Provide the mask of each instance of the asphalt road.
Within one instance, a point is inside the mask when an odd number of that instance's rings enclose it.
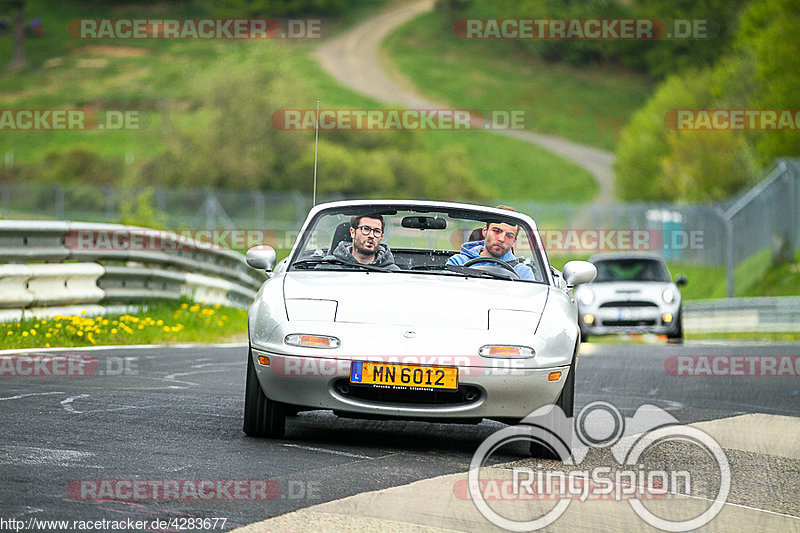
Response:
[[[11,367],[2,360],[19,356],[0,355],[0,530],[13,530],[8,520],[68,520],[145,520],[194,517],[226,519],[210,530],[228,529],[347,496],[467,470],[471,456],[482,440],[504,426],[495,422],[461,425],[345,420],[324,412],[303,413],[288,420],[286,437],[279,440],[248,439],[241,431],[246,347],[229,345],[30,352],[86,356],[83,376],[8,376],[9,368],[28,369],[35,366]],[[598,400],[612,403],[627,417],[644,403],[661,407],[684,424],[750,413],[796,416],[800,411],[800,381],[796,376],[774,377],[675,377],[665,367],[673,356],[800,355],[800,344],[762,344],[608,345],[591,343],[584,346],[577,374],[577,408]],[[800,461],[732,454],[733,473],[755,470],[755,479],[738,487],[731,497],[777,514],[800,515],[796,495],[800,485]],[[182,492],[202,481],[225,480],[230,484],[213,500],[171,496],[137,498],[103,493],[103,486],[131,486],[133,480],[178,483]],[[507,460],[519,459],[523,452],[511,449]],[[145,531],[178,530],[170,527],[145,527]],[[774,471],[765,473],[758,461],[769,463]],[[265,489],[247,480],[268,480]]]

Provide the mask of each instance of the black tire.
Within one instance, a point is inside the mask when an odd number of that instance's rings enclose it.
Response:
[[[667,333],[667,338],[669,343],[682,344],[684,339],[682,324],[682,310],[679,310],[676,322],[677,322],[677,327],[674,332]]]
[[[248,350],[248,366],[246,383],[243,430],[249,437],[283,437],[285,430],[285,423],[286,413],[283,405],[266,397],[258,380],[251,352]]]
[[[566,417],[572,422],[574,411],[575,373],[577,365],[578,351],[576,347],[572,362],[569,368],[569,373],[559,397],[554,404],[561,409]],[[531,441],[530,446],[530,453],[532,457],[537,458],[561,461],[565,461],[568,457],[560,457],[553,447],[542,441]],[[572,429],[570,426],[569,433],[566,437],[566,441],[562,441],[566,447],[567,451],[571,454],[571,435]]]

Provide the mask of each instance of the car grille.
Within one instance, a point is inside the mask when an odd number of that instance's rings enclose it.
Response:
[[[617,326],[622,327],[645,326],[653,326],[656,324],[656,320],[650,319],[648,320],[603,320],[603,326],[607,326],[612,327]]]
[[[480,401],[482,396],[481,390],[473,386],[461,386],[456,391],[399,389],[354,385],[350,383],[348,379],[339,379],[334,384],[334,388],[339,395],[349,398],[381,403],[394,404],[449,405],[462,405],[474,403]]]
[[[603,308],[616,307],[658,307],[658,305],[650,301],[627,300],[629,301],[612,301],[603,303],[599,307]]]

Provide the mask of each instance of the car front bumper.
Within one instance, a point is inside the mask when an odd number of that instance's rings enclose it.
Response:
[[[459,389],[458,393],[440,394],[420,389],[393,389],[391,394],[382,395],[371,386],[349,384],[351,358],[317,357],[275,354],[253,348],[253,355],[259,381],[267,397],[275,401],[311,409],[322,409],[351,414],[391,418],[440,419],[522,418],[542,406],[554,403],[560,394],[570,370],[569,366],[546,368],[515,368],[514,361],[495,359],[477,366],[459,365]],[[270,365],[266,366],[258,362],[258,355],[270,357]],[[561,371],[560,379],[549,381],[550,372]],[[461,399],[453,399],[458,394],[462,394]]]

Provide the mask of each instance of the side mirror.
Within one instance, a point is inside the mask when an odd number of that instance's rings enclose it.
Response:
[[[597,269],[592,263],[585,261],[570,261],[564,266],[562,275],[568,287],[572,287],[576,285],[587,283],[593,280],[597,274]]]
[[[675,281],[676,286],[680,287],[685,286],[688,282],[686,276],[682,275],[678,275]]]
[[[260,245],[249,249],[246,254],[246,261],[249,266],[256,269],[268,271],[272,271],[275,265],[277,257],[275,250],[271,246],[265,245]]]

